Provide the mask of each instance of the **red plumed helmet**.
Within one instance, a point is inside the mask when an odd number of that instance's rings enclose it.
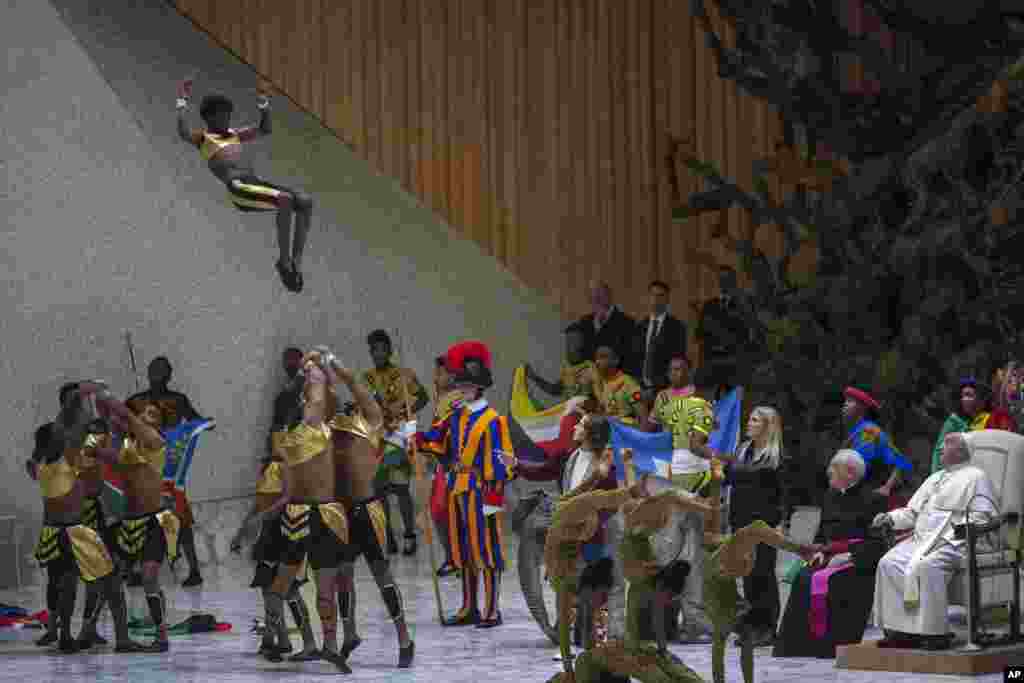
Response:
[[[470,340],[453,345],[447,350],[445,364],[447,369],[453,376],[453,381],[457,384],[473,384],[484,389],[488,388],[493,385],[492,371],[492,360],[490,350],[484,343],[474,340]]]

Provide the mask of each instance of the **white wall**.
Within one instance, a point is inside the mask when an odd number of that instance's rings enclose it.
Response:
[[[216,88],[235,98],[243,119],[256,119],[252,94],[257,77],[159,0],[117,4],[95,0],[8,0],[0,31],[8,56],[0,108],[0,155],[5,185],[0,199],[3,233],[0,311],[0,378],[8,405],[0,414],[0,431],[9,445],[0,465],[9,481],[0,512],[14,512],[30,522],[38,519],[41,507],[37,490],[22,473],[34,427],[55,414],[57,388],[67,377],[98,376],[110,379],[119,394],[134,391],[123,342],[124,331],[133,332],[141,371],[153,355],[167,354],[176,370],[172,385],[189,394],[201,411],[219,419],[219,430],[207,437],[192,477],[192,496],[199,501],[247,493],[252,487],[279,375],[278,354],[288,344],[330,343],[354,367],[369,365],[365,334],[377,326],[401,330],[406,363],[429,381],[432,358],[458,338],[477,337],[491,342],[497,370],[493,401],[504,409],[513,366],[530,359],[553,375],[561,351],[559,315],[543,297],[529,290],[470,243],[458,240],[437,218],[388,179],[375,175],[338,140],[279,96],[274,103],[274,135],[253,147],[257,171],[271,180],[310,191],[318,205],[305,263],[306,293],[286,293],[272,267],[277,255],[273,216],[237,213],[195,152],[175,138],[174,89],[178,78],[197,72],[197,95]]]

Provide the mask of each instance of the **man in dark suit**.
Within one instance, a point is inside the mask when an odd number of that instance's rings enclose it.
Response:
[[[685,354],[687,349],[687,328],[685,323],[668,312],[670,291],[669,284],[656,279],[649,285],[650,307],[650,314],[637,325],[639,347],[641,354],[641,371],[638,375],[645,389],[653,389],[659,391],[669,386],[669,367],[671,359],[675,354]]]
[[[625,371],[632,374],[638,370],[638,366],[642,359],[637,359],[634,347],[636,328],[636,322],[612,302],[612,292],[609,285],[602,281],[595,281],[590,284],[590,294],[592,313],[582,317],[579,321],[585,335],[584,357],[589,360],[594,360],[597,349],[605,346],[614,350],[620,359],[620,367]]]
[[[721,266],[719,272],[720,296],[704,303],[695,334],[702,344],[702,369],[710,375],[710,382],[716,386],[715,399],[719,398],[740,382],[738,360],[738,353],[749,344],[752,335],[744,318],[744,313],[749,313],[749,303],[739,286],[736,271],[728,266]]]

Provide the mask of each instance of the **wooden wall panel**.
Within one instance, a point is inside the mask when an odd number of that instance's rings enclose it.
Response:
[[[282,4],[268,0],[175,0],[179,10],[332,129],[376,170],[393,178],[532,287],[547,293],[569,318],[587,312],[587,282],[598,277],[611,283],[618,302],[633,314],[644,314],[647,282],[658,277],[672,284],[674,311],[693,321],[695,304],[717,294],[717,263],[736,263],[731,251],[711,238],[716,228],[738,239],[750,234],[749,218],[739,209],[705,215],[677,225],[671,221],[672,197],[666,169],[671,140],[695,132],[699,155],[748,188],[753,160],[771,154],[782,133],[778,117],[767,107],[717,77],[717,65],[685,3],[661,0],[305,0]],[[758,231],[757,244],[773,254],[781,248],[777,231],[765,226]],[[734,33],[711,7],[712,22],[728,42]],[[682,194],[702,189],[698,179],[681,177]],[[813,252],[800,260],[813,263]]]

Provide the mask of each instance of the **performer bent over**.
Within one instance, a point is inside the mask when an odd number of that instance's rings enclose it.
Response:
[[[351,541],[349,551],[340,569],[338,598],[344,633],[341,655],[346,658],[361,644],[355,618],[354,563],[362,554],[375,580],[383,601],[395,625],[399,643],[399,668],[409,668],[413,662],[415,645],[410,637],[405,617],[402,595],[389,568],[389,561],[385,552],[387,540],[387,518],[384,501],[374,488],[384,421],[383,412],[366,385],[335,361],[334,368],[338,376],[348,387],[355,401],[331,421],[334,437],[337,494],[347,507]]]
[[[91,589],[100,592],[110,605],[115,627],[116,651],[121,653],[152,652],[157,648],[143,646],[130,640],[127,623],[127,606],[119,573],[115,571],[111,555],[97,532],[81,522],[85,489],[72,463],[82,456],[82,446],[91,447],[87,433],[87,426],[91,418],[77,389],[67,384],[62,390],[63,404],[58,420],[36,432],[36,447],[29,470],[40,485],[44,500],[44,524],[35,553],[36,558],[48,572],[47,605],[54,604],[57,609],[50,614],[49,633],[36,644],[45,645],[50,635],[56,640],[59,626],[59,650],[68,654],[84,647],[71,637],[71,624],[79,577]],[[90,647],[97,639],[91,638],[83,646]]]
[[[308,354],[303,364],[305,380],[301,421],[287,433],[281,445],[291,494],[279,517],[284,544],[278,571],[266,595],[268,627],[276,634],[279,644],[287,639],[283,604],[305,559],[316,573],[317,587],[317,607],[323,630],[323,646],[320,651],[292,656],[291,661],[309,661],[324,658],[344,673],[352,672],[337,651],[337,606],[335,601],[338,568],[347,550],[349,535],[347,517],[343,505],[337,501],[334,477],[335,473],[330,429],[325,420],[336,413],[336,398],[327,383],[336,384],[337,380],[329,358],[321,360],[321,353]],[[262,512],[260,521],[271,517]],[[280,661],[280,655],[272,656],[272,661]]]
[[[284,538],[281,532],[280,512],[288,502],[290,493],[287,470],[281,450],[286,435],[283,431],[272,434],[274,453],[264,460],[261,476],[256,489],[256,499],[253,510],[243,522],[231,546],[232,552],[240,552],[241,539],[249,525],[257,519],[262,520],[254,550],[254,558],[258,564],[250,588],[260,588],[263,597],[267,625],[270,621],[268,594],[278,570],[284,546]],[[300,627],[303,640],[303,659],[315,654],[317,649],[307,606],[300,592],[301,584],[305,582],[298,578],[293,581],[287,597],[288,604],[296,624]],[[292,651],[292,645],[286,631],[285,640],[277,641],[278,632],[266,626],[258,653],[279,662],[281,655]],[[300,578],[305,573],[300,570]]]
[[[166,598],[159,584],[159,569],[165,558],[176,551],[180,522],[173,512],[162,509],[161,491],[167,447],[160,433],[161,413],[157,404],[142,402],[138,404],[138,416],[100,384],[83,382],[80,386],[83,394],[94,393],[101,412],[109,414],[115,430],[125,434],[121,449],[100,446],[95,449],[96,458],[119,466],[124,475],[125,484],[126,516],[116,526],[114,533],[115,548],[128,566],[141,561],[143,587],[152,619],[158,631],[152,647],[157,651],[165,652],[169,649]]]
[[[450,478],[449,515],[450,541],[454,564],[462,570],[463,606],[455,616],[444,621],[445,626],[475,625],[480,629],[502,625],[499,603],[501,574],[504,570],[505,560],[502,538],[502,512],[485,513],[485,499],[499,509],[505,483],[513,476],[514,456],[507,421],[489,406],[482,392],[493,385],[490,350],[482,342],[468,341],[451,346],[446,355],[446,367],[453,373],[455,389],[463,394],[464,401],[447,422],[419,435],[422,451],[452,460],[453,474]],[[485,610],[482,617],[478,609],[477,594],[479,574],[483,576],[485,595]]]
[[[200,115],[208,127],[204,130],[190,129],[186,119],[192,87],[191,81],[184,81],[179,87],[177,106],[178,132],[181,139],[197,147],[211,172],[227,186],[230,200],[241,211],[276,211],[279,258],[276,265],[281,281],[290,292],[302,292],[303,278],[300,267],[312,216],[313,200],[307,194],[268,182],[256,175],[252,166],[244,158],[241,144],[272,133],[268,97],[262,91],[259,96],[260,121],[258,125],[234,129],[230,125],[234,107],[233,102],[223,95],[215,94],[204,97],[200,105]],[[292,219],[294,213],[294,236],[292,239]]]

